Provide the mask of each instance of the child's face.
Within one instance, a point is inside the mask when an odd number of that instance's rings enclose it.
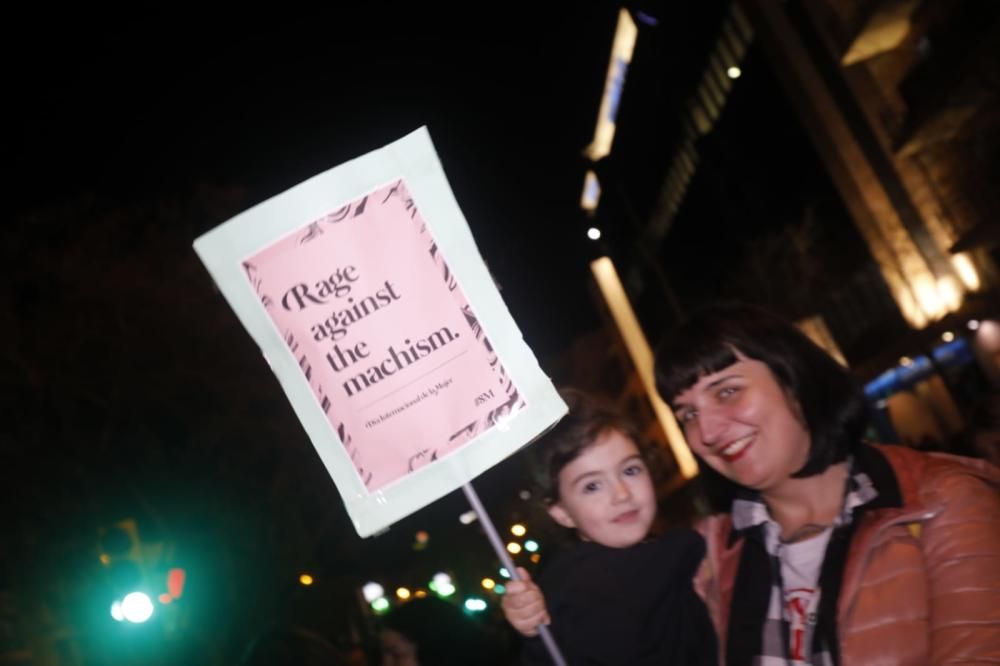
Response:
[[[559,501],[549,507],[549,513],[556,522],[568,528],[575,528],[582,539],[610,547],[621,548],[636,544],[646,537],[656,514],[656,499],[648,469],[635,443],[617,430],[607,430],[559,472]]]

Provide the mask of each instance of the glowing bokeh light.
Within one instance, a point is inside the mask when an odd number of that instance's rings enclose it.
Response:
[[[125,620],[134,623],[143,623],[150,619],[154,611],[154,606],[149,596],[142,592],[132,592],[124,597],[121,603],[121,611]]]
[[[384,588],[377,582],[372,581],[365,584],[362,589],[362,593],[367,603],[372,603],[377,599],[384,596]]]
[[[465,607],[468,611],[473,612],[480,612],[485,610],[487,606],[486,602],[484,600],[477,598],[470,598],[465,601]]]

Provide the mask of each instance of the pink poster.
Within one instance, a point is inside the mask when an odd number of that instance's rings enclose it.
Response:
[[[420,203],[411,196],[402,178],[334,209],[243,260],[245,274],[278,332],[293,354],[319,405],[342,443],[362,483],[369,492],[378,491],[431,462],[448,456],[500,421],[526,407],[525,399],[505,370],[421,214]]]
[[[196,239],[193,246],[224,297],[259,347],[337,489],[360,537],[371,536],[470,481],[541,435],[566,413],[566,407],[534,356],[495,286],[448,182],[426,128],[420,128],[384,146],[318,174],[229,219]]]

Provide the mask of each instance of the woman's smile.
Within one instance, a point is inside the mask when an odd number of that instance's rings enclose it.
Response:
[[[727,463],[732,463],[742,458],[753,442],[755,435],[751,434],[740,438],[720,449],[719,454]]]

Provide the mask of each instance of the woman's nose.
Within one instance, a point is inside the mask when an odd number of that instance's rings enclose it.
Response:
[[[703,409],[699,415],[698,424],[702,441],[705,445],[710,447],[720,442],[723,437],[728,426],[728,421],[719,410],[711,409]]]

